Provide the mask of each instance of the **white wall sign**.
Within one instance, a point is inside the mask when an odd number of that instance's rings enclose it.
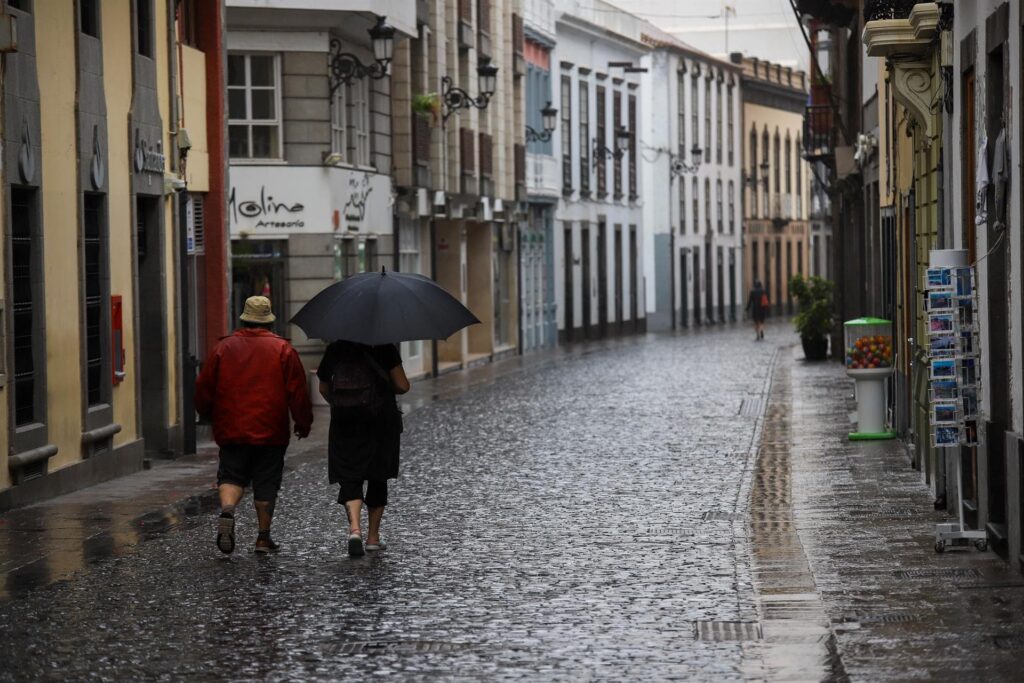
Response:
[[[231,235],[255,238],[268,237],[280,238],[299,233],[339,233],[355,231],[374,234],[392,232],[391,181],[389,176],[371,172],[333,167],[285,166],[281,165],[263,166],[238,165],[230,167],[230,189],[228,197],[228,216]]]

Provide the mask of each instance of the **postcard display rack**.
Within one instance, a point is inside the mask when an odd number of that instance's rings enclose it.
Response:
[[[980,551],[987,547],[987,536],[985,530],[970,530],[964,528],[960,447],[978,445],[980,370],[978,335],[975,315],[977,310],[974,269],[966,264],[966,253],[961,250],[936,250],[931,253],[926,285],[929,343],[929,398],[932,446],[945,450],[946,457],[951,459],[957,478],[957,507],[960,515],[957,523],[936,524],[935,551],[942,553],[949,541],[963,543],[973,540]]]
[[[867,317],[844,322],[845,360],[847,375],[856,381],[857,419],[857,431],[849,433],[850,440],[869,440],[892,439],[896,434],[885,426],[886,405],[884,387],[884,382],[893,372],[894,350],[892,340],[892,321],[877,318]]]

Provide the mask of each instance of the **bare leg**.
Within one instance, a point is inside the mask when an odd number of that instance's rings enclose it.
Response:
[[[235,484],[225,483],[218,487],[220,502],[222,508],[229,507],[234,507],[240,500],[244,492],[244,488]]]
[[[385,506],[378,507],[368,507],[368,524],[367,543],[372,544],[380,543],[380,527]]]
[[[275,501],[254,501],[254,506],[256,511],[258,522],[258,530],[261,532],[269,532],[271,527],[272,520],[274,512]]]
[[[350,528],[350,534],[356,534],[360,533],[360,521],[362,505],[362,499],[356,499],[354,500],[346,501],[345,505],[348,517]]]

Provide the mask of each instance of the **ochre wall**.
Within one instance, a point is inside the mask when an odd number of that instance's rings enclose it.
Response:
[[[109,219],[111,296],[122,296],[126,378],[113,389],[113,420],[122,426],[122,431],[113,438],[115,446],[140,438],[135,399],[138,384],[134,369],[135,330],[133,325],[135,305],[134,294],[134,258],[130,180],[131,157],[129,145],[128,115],[132,99],[132,58],[130,5],[125,2],[101,2],[103,32],[103,63],[107,112],[108,139]]]
[[[175,215],[173,207],[178,198],[173,192],[165,197],[164,204],[165,219],[164,224],[165,282],[167,307],[165,312],[167,335],[165,348],[167,352],[166,360],[168,395],[168,427],[179,423],[178,368],[179,350],[177,314],[179,286],[174,274],[178,272]],[[167,0],[159,0],[155,3],[155,56],[157,67],[157,93],[159,110],[164,129],[165,172],[170,170],[169,162],[176,142],[169,132],[173,124],[170,103],[170,93]]]
[[[61,0],[39,0],[35,3],[36,19],[37,59],[41,114],[43,250],[46,306],[45,313],[47,359],[47,417],[49,441],[60,449],[49,463],[50,472],[81,460],[82,409],[80,311],[78,234],[79,228],[77,180],[75,171],[77,146],[75,119],[76,82],[76,61],[71,55],[75,41],[74,4]]]
[[[203,52],[187,46],[181,46],[181,81],[178,88],[182,95],[181,124],[188,132],[192,146],[187,156],[186,173],[186,181],[189,192],[209,192],[209,158],[206,125],[206,57]]]

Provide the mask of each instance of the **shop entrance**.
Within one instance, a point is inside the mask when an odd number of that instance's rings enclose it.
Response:
[[[564,309],[564,332],[566,341],[572,341],[574,337],[574,281],[573,282],[574,261],[572,243],[572,227],[565,227],[563,233],[563,259]]]
[[[685,248],[681,248],[679,252],[680,288],[680,319],[681,327],[685,328],[689,328],[689,293],[688,280],[689,276],[688,269],[688,262]]]
[[[614,313],[618,331],[621,335],[623,331],[624,284],[623,265],[623,250],[622,229],[620,225],[615,225],[614,248],[614,284],[615,288],[614,303],[615,308]]]
[[[138,271],[138,317],[139,321],[138,348],[138,378],[141,400],[142,433],[146,452],[162,457],[169,455],[171,448],[168,438],[168,363],[165,276],[164,270],[165,256],[162,226],[162,200],[158,197],[138,196],[136,200],[136,256]]]
[[[598,290],[597,294],[598,304],[598,318],[599,334],[602,338],[608,335],[608,321],[607,260],[607,225],[603,220],[598,223],[598,242],[597,247],[598,269]]]
[[[702,325],[701,310],[701,300],[700,295],[703,282],[701,277],[700,247],[693,247],[693,254],[692,259],[693,265],[694,291],[694,295],[693,299],[694,303],[694,323],[696,327]]]
[[[583,337],[587,339],[592,337],[591,320],[592,297],[591,284],[590,235],[589,227],[584,224],[581,233],[581,248],[582,270],[581,282],[582,286],[582,317]]]
[[[287,337],[287,321],[289,317],[287,309],[287,298],[285,294],[285,276],[286,240],[233,240],[232,245],[232,285],[231,326],[240,327],[239,317],[243,312],[246,299],[251,296],[265,296],[270,300],[276,319],[272,326],[272,331],[276,334]]]

